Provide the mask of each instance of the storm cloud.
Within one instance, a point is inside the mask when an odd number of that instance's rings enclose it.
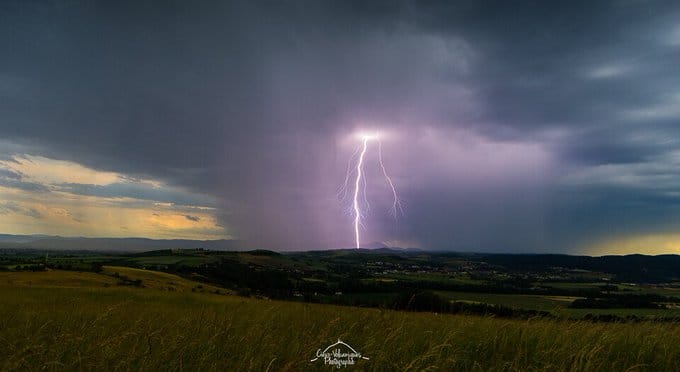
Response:
[[[383,155],[407,210],[395,221],[387,212],[390,202],[376,168],[367,168],[372,209],[365,222],[365,241],[392,245],[468,251],[579,252],[614,236],[672,233],[679,221],[680,103],[680,6],[660,1],[539,2],[421,1],[94,2],[14,2],[0,4],[0,139],[0,160],[26,155],[73,162],[95,170],[160,182],[168,188],[150,188],[132,181],[98,185],[81,182],[53,184],[50,190],[88,196],[137,198],[165,203],[198,204],[211,208],[226,234],[271,249],[320,249],[352,246],[353,237],[346,204],[336,197],[360,130],[384,132]],[[23,180],[19,174],[0,169],[0,186],[50,194],[38,183]],[[188,213],[184,222],[195,222]]]

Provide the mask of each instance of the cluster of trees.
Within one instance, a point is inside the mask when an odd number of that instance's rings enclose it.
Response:
[[[577,299],[572,302],[570,306],[572,308],[586,308],[601,309],[624,308],[638,308],[661,309],[666,306],[657,302],[669,301],[667,297],[651,294],[646,295],[614,295],[602,298],[589,298]]]
[[[288,274],[283,271],[272,268],[258,267],[250,267],[250,266],[231,259],[224,259],[218,262],[202,265],[197,267],[185,266],[180,266],[174,267],[174,271],[180,275],[189,276],[196,273],[219,285],[236,289],[239,294],[247,296],[252,294],[263,295],[273,298],[287,298],[291,297],[294,289]]]
[[[18,265],[13,268],[14,271],[33,271],[31,272],[45,271],[46,269],[45,265],[41,264],[27,264],[23,265]],[[3,267],[3,269],[8,270],[8,269]]]

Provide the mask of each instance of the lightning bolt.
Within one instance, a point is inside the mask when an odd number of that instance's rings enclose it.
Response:
[[[348,191],[347,191],[351,176],[356,173],[353,183],[354,188],[352,194],[352,200],[350,213],[353,217],[353,226],[355,238],[355,244],[356,248],[360,248],[361,244],[360,235],[360,231],[363,226],[362,219],[370,207],[367,195],[367,185],[366,174],[364,170],[365,156],[368,150],[369,141],[376,140],[378,144],[378,162],[382,173],[391,191],[393,198],[393,202],[389,212],[396,220],[399,213],[404,214],[403,205],[398,195],[392,179],[389,175],[384,164],[382,152],[382,144],[377,135],[361,135],[362,143],[355,150],[349,160],[344,182],[341,186],[338,193],[338,197],[343,200],[347,197]],[[356,157],[357,160],[354,169],[352,166]],[[363,195],[363,204],[359,201]],[[365,207],[363,212],[361,206]]]
[[[360,248],[360,230],[361,218],[362,216],[358,199],[359,195],[359,188],[361,183],[363,168],[363,162],[365,154],[366,154],[369,137],[364,137],[362,149],[357,163],[356,171],[357,175],[356,177],[353,198],[354,222],[354,226],[356,246],[357,249]]]
[[[339,189],[337,195],[340,200],[345,200],[347,196],[347,187],[349,183],[349,179],[354,172],[351,167],[352,167],[352,162],[357,155],[361,149],[361,146],[357,146],[355,150],[348,161],[345,179],[342,185]]]
[[[397,211],[401,212],[402,216],[404,214],[403,207],[401,202],[398,197],[396,190],[391,178],[388,174],[384,165],[382,157],[382,143],[378,139],[378,158],[380,167],[387,182],[392,192],[393,196],[393,205],[391,209],[392,214],[395,219],[397,218]]]

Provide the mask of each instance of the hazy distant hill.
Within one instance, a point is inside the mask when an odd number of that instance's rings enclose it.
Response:
[[[161,240],[141,238],[69,238],[39,235],[11,235],[1,234],[0,239],[0,249],[22,249],[55,250],[67,251],[74,250],[103,251],[130,252],[140,252],[167,249],[193,249],[200,248],[212,250],[226,250],[230,251],[252,249],[246,246],[245,242],[240,240],[187,240],[183,239]]]
[[[50,238],[54,238],[56,236],[42,235],[20,235],[0,234],[0,243],[22,243],[31,242],[40,239]]]

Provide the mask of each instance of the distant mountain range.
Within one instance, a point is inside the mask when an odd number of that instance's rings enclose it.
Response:
[[[177,239],[165,240],[141,238],[96,238],[74,237],[65,237],[42,235],[16,235],[0,234],[0,249],[25,249],[44,250],[77,251],[118,252],[141,252],[168,249],[196,249],[201,248],[210,250],[231,251],[236,251],[252,249],[254,247],[248,247],[244,241],[240,240],[197,240]]]

